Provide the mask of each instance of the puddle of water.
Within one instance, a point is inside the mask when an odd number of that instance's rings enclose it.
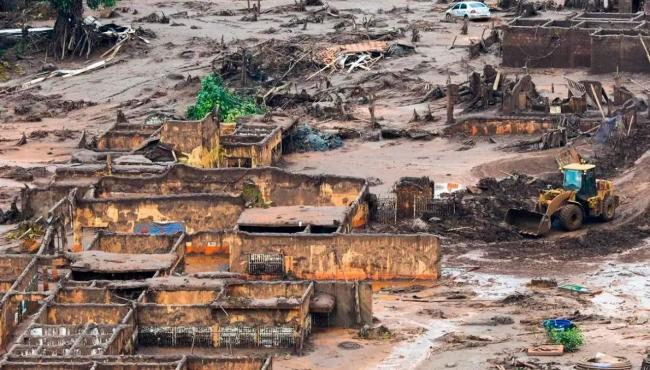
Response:
[[[598,306],[601,313],[606,314],[612,315],[620,311],[620,306],[626,301],[612,294],[607,292],[602,293],[597,295],[591,301]]]
[[[449,268],[443,268],[442,272],[444,276],[451,278],[457,281],[466,283],[475,290],[479,299],[501,299],[518,291],[523,291],[530,279],[521,278],[510,276],[489,274],[477,272],[469,272],[463,269]]]
[[[401,370],[414,369],[428,358],[430,348],[436,339],[453,330],[458,326],[451,322],[443,320],[432,320],[424,324],[409,320],[407,322],[427,329],[427,331],[418,337],[411,341],[403,342],[393,349],[391,353],[378,365],[374,368],[380,370]]]
[[[646,264],[618,264],[607,266],[596,274],[588,277],[588,281],[595,286],[599,285],[604,287],[602,293],[595,296],[592,300],[604,314],[618,315],[623,311],[630,311],[638,308],[642,308],[646,309],[650,307],[650,266]]]

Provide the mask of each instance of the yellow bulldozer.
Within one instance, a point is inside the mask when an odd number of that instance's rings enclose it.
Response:
[[[607,180],[595,179],[595,166],[591,164],[577,163],[562,164],[560,169],[563,174],[563,188],[545,190],[541,192],[534,211],[519,209],[509,209],[506,215],[506,223],[514,226],[523,235],[540,236],[549,232],[554,222],[558,223],[564,230],[571,231],[580,229],[586,217],[597,218],[603,221],[608,221],[614,218],[616,209],[619,203],[619,197],[614,192],[613,182]]]

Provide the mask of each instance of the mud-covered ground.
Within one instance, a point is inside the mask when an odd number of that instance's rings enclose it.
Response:
[[[617,218],[610,224],[592,223],[574,233],[553,232],[548,238],[524,239],[502,222],[507,206],[531,206],[538,190],[557,181],[556,149],[533,152],[504,151],[499,148],[521,138],[501,137],[469,139],[442,135],[445,125],[445,99],[433,99],[432,90],[448,81],[463,83],[471,71],[482,71],[486,64],[493,65],[510,77],[523,75],[522,69],[501,68],[497,45],[475,59],[469,59],[467,46],[511,18],[504,12],[495,12],[494,22],[470,22],[468,35],[459,34],[461,24],[441,22],[446,5],[430,1],[384,0],[360,2],[337,0],[299,10],[293,0],[262,0],[261,13],[253,22],[245,1],[121,1],[113,13],[86,11],[105,23],[131,24],[142,38],[132,39],[106,68],[67,78],[53,78],[24,90],[21,85],[53,69],[75,69],[100,59],[101,49],[86,59],[59,59],[41,51],[16,59],[8,52],[0,70],[0,206],[4,211],[23,184],[46,183],[55,165],[67,162],[83,131],[94,136],[111,127],[121,109],[129,122],[139,123],[154,112],[183,117],[199,89],[199,79],[215,69],[223,74],[228,85],[250,96],[261,96],[278,87],[268,102],[270,113],[345,135],[343,147],[327,152],[294,153],[284,156],[282,166],[294,171],[358,176],[373,179],[371,192],[387,195],[401,176],[428,176],[437,183],[457,183],[476,187],[481,192],[456,194],[462,212],[455,220],[429,223],[424,231],[436,233],[442,240],[443,280],[423,290],[380,291],[374,300],[375,317],[393,333],[388,339],[359,339],[355,331],[337,330],[314,333],[310,350],[304,357],[279,355],[273,366],[278,369],[498,369],[502,368],[565,369],[581,358],[600,352],[629,357],[637,367],[647,344],[650,307],[648,288],[650,169],[648,122],[643,114],[628,138],[614,147],[594,147],[588,138],[576,142],[578,150],[598,163],[600,174],[613,180],[622,199]],[[320,52],[333,45],[369,40],[376,39],[415,46],[413,52],[397,53],[377,62],[370,71],[316,73],[323,67]],[[529,358],[521,350],[547,341],[540,326],[541,319],[560,317],[574,317],[585,333],[586,345],[577,353],[555,358]],[[611,92],[614,74],[592,76],[585,70],[529,69],[541,96],[566,97],[565,76],[574,80],[597,79]],[[556,288],[534,289],[525,284],[538,277],[554,279],[561,283],[579,283],[601,292],[588,296],[565,294]],[[380,128],[430,134],[429,140],[387,139],[371,124],[369,96],[374,101],[375,115]],[[259,73],[242,87],[239,71],[228,64],[246,49]],[[648,76],[621,73],[621,79],[628,89],[640,96]],[[547,18],[563,18],[572,11],[548,11],[540,15]],[[510,317],[505,324],[493,325],[492,316]],[[32,25],[53,25],[53,21],[45,17]],[[412,29],[417,28],[421,39],[411,42]],[[463,107],[458,106],[455,113],[460,118]],[[168,23],[156,22],[164,14]],[[414,111],[422,118],[414,121]]]

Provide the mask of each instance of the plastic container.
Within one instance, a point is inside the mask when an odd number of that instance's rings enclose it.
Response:
[[[544,328],[548,331],[564,331],[572,328],[576,326],[570,321],[572,320],[562,319],[551,319],[549,320],[544,320],[543,323]]]

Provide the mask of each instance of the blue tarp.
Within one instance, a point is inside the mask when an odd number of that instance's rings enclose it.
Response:
[[[149,222],[147,223],[140,223],[135,225],[134,231],[136,234],[159,235],[171,235],[185,232],[185,228],[183,224],[178,222]]]
[[[622,124],[622,120],[620,116],[613,117],[607,118],[603,120],[599,128],[596,132],[594,136],[594,140],[598,143],[602,144],[607,142],[611,136],[613,132],[614,132],[618,129],[618,125]]]

